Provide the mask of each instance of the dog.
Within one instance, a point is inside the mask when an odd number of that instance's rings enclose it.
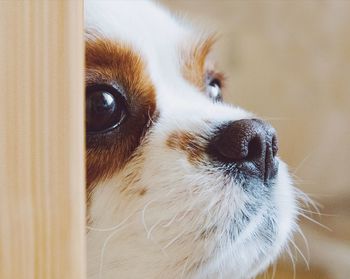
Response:
[[[148,1],[99,1],[86,0],[85,5],[86,81],[86,130],[88,279],[115,278],[191,278],[228,278],[241,279],[252,278],[267,268],[283,250],[297,228],[298,200],[286,165],[277,155],[278,147],[276,133],[272,126],[244,109],[224,103],[222,97],[224,77],[214,66],[210,53],[216,37],[200,31],[167,11],[156,3]]]

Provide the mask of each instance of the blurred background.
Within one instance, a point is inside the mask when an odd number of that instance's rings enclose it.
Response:
[[[296,279],[350,279],[350,273],[350,29],[350,1],[313,1],[309,0],[289,1],[252,1],[220,1],[216,0],[178,1],[161,0],[163,4],[196,25],[219,33],[219,39],[215,52],[219,67],[228,77],[224,100],[243,107],[270,121],[278,131],[280,147],[280,156],[288,163],[297,186],[320,204],[321,215],[305,212],[307,215],[323,225],[318,225],[304,217],[300,217],[300,223],[308,243],[309,249],[299,234],[295,240],[300,252],[291,245],[291,251],[295,264],[295,269],[288,253],[284,255],[277,265],[274,279]],[[260,278],[272,278],[274,272],[272,268]]]

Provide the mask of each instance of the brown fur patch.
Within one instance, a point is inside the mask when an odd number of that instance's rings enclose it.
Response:
[[[147,193],[147,189],[146,188],[142,188],[139,192],[139,195],[142,196],[146,194]]]
[[[140,57],[130,47],[91,33],[87,33],[86,48],[86,84],[88,85],[101,83],[116,84],[122,88],[127,100],[128,115],[119,127],[111,131],[101,134],[87,134],[86,144],[87,180],[87,194],[89,199],[92,191],[98,182],[111,176],[125,165],[141,142],[152,122],[152,118],[156,116],[156,107],[155,90],[145,70],[145,65]]]
[[[212,47],[215,42],[215,36],[210,36],[196,43],[190,50],[186,49],[183,49],[181,54],[182,73],[185,79],[194,85],[202,91],[205,89],[206,73],[206,59]]]
[[[196,135],[192,133],[188,132],[173,132],[168,138],[166,143],[169,148],[177,150],[180,150],[186,153],[190,162],[194,164],[198,163],[204,160],[205,150],[203,139],[200,135]]]

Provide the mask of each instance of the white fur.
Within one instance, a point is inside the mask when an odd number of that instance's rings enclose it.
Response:
[[[227,237],[228,230],[246,202],[255,203],[255,198],[243,191],[241,187],[218,172],[208,174],[207,167],[195,166],[190,163],[183,152],[169,149],[165,143],[168,136],[175,131],[187,131],[203,134],[211,134],[215,124],[252,117],[251,114],[239,108],[223,104],[213,103],[185,80],[181,74],[179,62],[179,47],[191,38],[195,38],[196,34],[190,27],[180,22],[156,4],[148,1],[105,1],[100,0],[85,2],[86,27],[95,29],[112,39],[129,44],[146,62],[148,72],[157,91],[157,105],[160,115],[149,136],[136,152],[143,152],[129,162],[125,168],[110,179],[98,185],[93,195],[90,209],[92,222],[88,235],[88,275],[89,279],[126,278],[250,278],[262,271],[274,260],[286,243],[295,225],[296,206],[291,184],[285,164],[281,161],[272,200],[260,207],[258,212],[233,242]],[[259,231],[272,207],[277,234],[270,246],[264,243]],[[213,226],[217,226],[216,233],[204,240],[199,235],[205,230],[210,230]],[[148,191],[143,197],[132,193],[145,186]],[[120,193],[120,189],[128,185],[128,194]],[[127,174],[132,174],[136,177],[130,182]]]

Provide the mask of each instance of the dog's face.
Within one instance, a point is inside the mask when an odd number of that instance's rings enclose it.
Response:
[[[153,3],[134,1],[87,1],[85,9],[86,17],[86,114],[87,144],[87,180],[89,225],[88,236],[88,256],[89,278],[249,278],[261,271],[278,255],[293,231],[296,212],[295,198],[285,164],[277,156],[277,145],[275,131],[269,124],[257,119],[250,113],[222,102],[222,75],[217,73],[208,57],[214,38],[202,35],[172,17],[165,11]]]

